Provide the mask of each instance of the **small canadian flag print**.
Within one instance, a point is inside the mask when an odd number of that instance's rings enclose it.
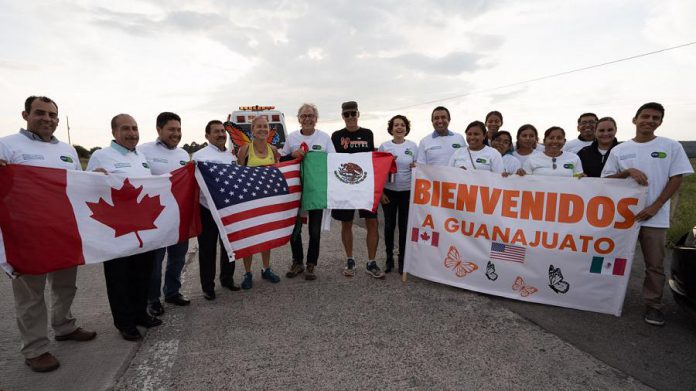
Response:
[[[437,247],[439,243],[439,234],[440,233],[425,229],[413,228],[412,229],[411,241],[415,242],[418,244],[424,244],[433,246]]]

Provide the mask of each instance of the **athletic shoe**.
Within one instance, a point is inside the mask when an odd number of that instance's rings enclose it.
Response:
[[[268,280],[272,283],[278,283],[281,279],[274,273],[270,267],[262,271],[262,279]]]
[[[245,290],[248,290],[252,288],[252,273],[250,272],[246,272],[244,275],[243,282],[242,280],[241,288]]]
[[[659,310],[654,308],[647,308],[644,317],[644,321],[649,324],[656,326],[664,326],[665,322],[663,313]]]
[[[353,277],[355,272],[355,260],[351,258],[347,258],[346,266],[343,272],[343,275],[347,277]]]
[[[314,269],[315,265],[312,264],[308,264],[306,270],[305,276],[305,280],[315,280],[316,278],[316,274],[315,276]]]
[[[302,263],[297,262],[293,262],[291,266],[289,271],[286,273],[286,277],[289,278],[293,278],[300,274],[304,272],[305,269]],[[309,264],[308,267],[309,269]]]
[[[367,263],[365,271],[368,274],[373,278],[382,279],[385,277],[385,273],[380,270],[375,261],[374,261]]]

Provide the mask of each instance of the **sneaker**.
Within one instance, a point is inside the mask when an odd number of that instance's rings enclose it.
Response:
[[[654,308],[647,308],[644,317],[644,321],[649,324],[656,326],[664,326],[665,322],[663,313],[659,310]]]
[[[272,283],[278,283],[281,279],[274,273],[270,267],[262,271],[262,279],[268,280]]]
[[[164,313],[164,309],[161,303],[162,302],[157,301],[156,302],[150,303],[147,310],[150,315],[155,317],[160,316]]]
[[[291,266],[289,271],[286,273],[286,277],[289,278],[293,278],[300,274],[305,270],[302,263],[297,262],[293,262]],[[309,266],[308,264],[308,268],[309,270]]]
[[[248,290],[252,288],[252,274],[251,272],[247,272],[244,274],[244,278],[241,285],[241,288],[245,290]]]
[[[368,274],[374,278],[381,279],[385,278],[385,273],[380,270],[375,261],[373,261],[368,263],[365,270]]]
[[[343,272],[343,275],[347,277],[352,277],[354,276],[355,268],[355,260],[351,258],[347,258],[346,266]]]
[[[305,280],[315,280],[316,278],[316,274],[315,276],[314,269],[315,265],[312,264],[308,264],[306,270],[305,276]]]

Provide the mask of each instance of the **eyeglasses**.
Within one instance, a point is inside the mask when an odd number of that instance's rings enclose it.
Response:
[[[349,111],[347,112],[343,112],[342,114],[344,118],[355,117],[357,116],[357,111]]]
[[[301,114],[299,117],[302,119],[310,119],[315,117],[315,115],[313,114]]]
[[[557,160],[554,156],[552,159],[552,166],[553,170],[556,170],[557,168],[556,160],[557,162]]]
[[[597,124],[597,121],[582,121],[578,124],[581,126],[593,125]]]

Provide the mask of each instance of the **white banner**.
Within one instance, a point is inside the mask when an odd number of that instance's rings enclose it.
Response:
[[[404,272],[429,280],[484,293],[520,300],[612,314],[620,316],[631,268],[639,227],[633,216],[643,209],[647,189],[631,180],[588,178],[580,179],[531,175],[503,177],[489,172],[419,165],[415,168],[412,184]]]

